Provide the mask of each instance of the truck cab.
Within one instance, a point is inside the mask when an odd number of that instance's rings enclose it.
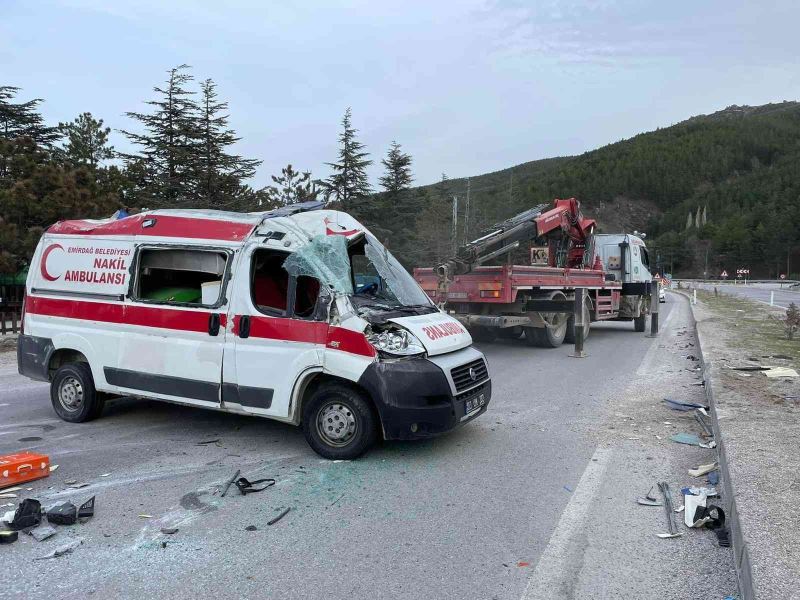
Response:
[[[623,293],[632,293],[644,284],[649,284],[652,280],[652,275],[650,271],[649,255],[645,243],[642,238],[634,234],[595,234],[595,253],[600,259],[606,272],[613,276],[613,280],[623,282]]]
[[[245,214],[210,211],[152,211],[114,221],[65,221],[48,228],[35,251],[28,277],[22,335],[18,343],[18,372],[34,379],[50,381],[53,410],[65,421],[82,422],[100,416],[105,398],[121,395],[155,399],[184,405],[270,418],[301,426],[312,449],[326,458],[355,458],[377,439],[415,439],[444,433],[485,413],[492,393],[488,365],[462,324],[438,309],[396,259],[364,226],[347,214],[297,205],[269,213]]]

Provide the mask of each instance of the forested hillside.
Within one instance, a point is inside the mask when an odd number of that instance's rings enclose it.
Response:
[[[673,126],[650,132],[573,157],[537,161],[469,179],[469,213],[465,215],[468,187],[466,178],[409,190],[406,197],[392,208],[382,205],[381,197],[365,201],[361,211],[366,219],[398,236],[394,247],[409,265],[436,261],[451,245],[453,195],[459,197],[458,235],[463,240],[465,224],[469,238],[478,234],[484,227],[535,204],[573,195],[582,200],[586,213],[598,219],[603,230],[637,229],[647,232],[649,244],[665,270],[684,275],[715,275],[722,269],[750,268],[754,276],[799,275],[800,267],[798,232],[800,225],[800,104],[793,101],[756,107],[732,107],[711,115],[695,117]]]

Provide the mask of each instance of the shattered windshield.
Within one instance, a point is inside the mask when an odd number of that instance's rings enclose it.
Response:
[[[283,264],[284,270],[296,277],[305,276],[312,277],[331,288],[334,292],[350,296],[356,306],[380,310],[408,310],[426,312],[436,309],[426,294],[394,256],[374,237],[367,235],[348,245],[346,237],[335,235],[320,235],[313,238],[309,243],[290,255]]]
[[[351,248],[351,259],[355,291],[354,299],[368,301],[372,306],[381,305],[386,308],[412,307],[425,308],[433,308],[432,302],[413,278],[397,260],[377,239],[370,235],[366,235],[363,241]]]

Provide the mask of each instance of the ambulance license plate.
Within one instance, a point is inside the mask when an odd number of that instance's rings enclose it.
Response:
[[[466,417],[479,410],[486,404],[484,392],[472,397],[465,400],[465,417]]]

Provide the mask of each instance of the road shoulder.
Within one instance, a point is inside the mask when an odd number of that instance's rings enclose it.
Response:
[[[800,343],[788,344],[781,340],[778,325],[769,318],[769,308],[746,300],[715,297],[711,294],[701,294],[699,303],[693,307],[698,337],[705,366],[706,390],[713,409],[715,431],[719,446],[722,481],[727,496],[737,570],[742,598],[795,598],[800,585],[800,547],[797,543],[800,529],[800,460],[797,451],[797,441],[800,436],[799,410],[800,388],[797,379],[767,379],[761,372],[738,371],[733,367],[762,365],[795,366],[800,352]],[[790,359],[770,358],[788,351]]]

